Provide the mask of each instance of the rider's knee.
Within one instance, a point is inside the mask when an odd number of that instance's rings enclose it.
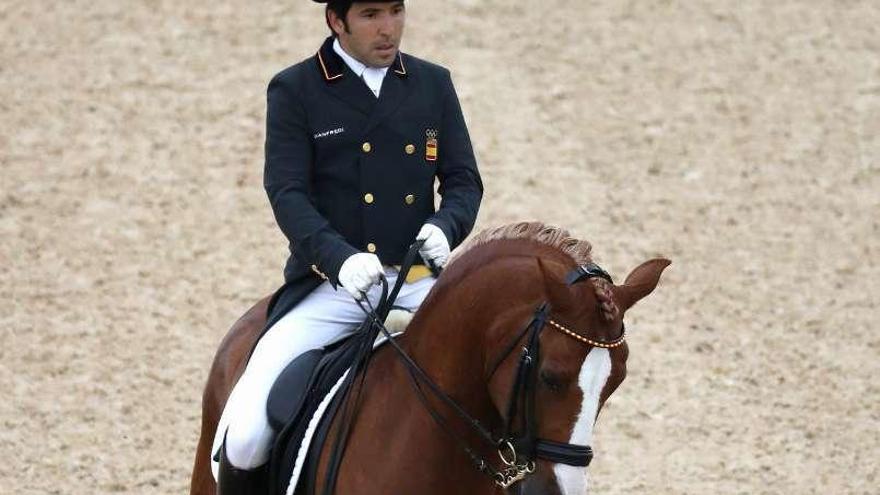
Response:
[[[252,469],[260,466],[268,460],[268,454],[269,446],[272,436],[271,428],[267,425],[260,425],[249,422],[233,421],[227,430],[225,447],[227,457],[233,466],[240,469]]]

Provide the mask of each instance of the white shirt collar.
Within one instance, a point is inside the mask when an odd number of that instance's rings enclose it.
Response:
[[[350,55],[342,48],[337,37],[333,43],[333,49],[343,60],[353,72],[365,82],[370,90],[378,97],[381,89],[382,82],[388,70],[388,67],[375,68],[367,66]]]

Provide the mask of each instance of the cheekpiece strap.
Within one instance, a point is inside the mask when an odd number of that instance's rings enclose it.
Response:
[[[613,284],[613,281],[610,275],[603,269],[594,263],[587,263],[589,264],[582,265],[573,270],[566,276],[565,281],[569,286],[587,279],[599,277],[604,279]]]
[[[536,327],[533,331],[537,333],[542,329],[545,324],[547,319],[550,312],[550,307],[549,303],[545,301],[540,305],[536,308],[534,316],[533,325],[536,325]]]

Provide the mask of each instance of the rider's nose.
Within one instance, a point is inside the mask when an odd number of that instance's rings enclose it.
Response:
[[[393,25],[394,19],[390,16],[384,16],[378,26],[378,34],[382,36],[389,37],[393,31]]]

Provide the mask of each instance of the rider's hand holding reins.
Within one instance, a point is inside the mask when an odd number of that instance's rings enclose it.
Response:
[[[340,269],[338,277],[340,284],[357,300],[362,299],[369,288],[373,285],[378,283],[384,274],[384,269],[379,259],[375,254],[365,253],[358,253],[351,256],[344,261]]]
[[[444,267],[448,259],[450,252],[450,247],[445,235],[440,228],[430,223],[425,223],[422,227],[416,237],[416,241],[423,241],[422,247],[419,250],[420,255],[429,266],[432,264],[440,268]]]

